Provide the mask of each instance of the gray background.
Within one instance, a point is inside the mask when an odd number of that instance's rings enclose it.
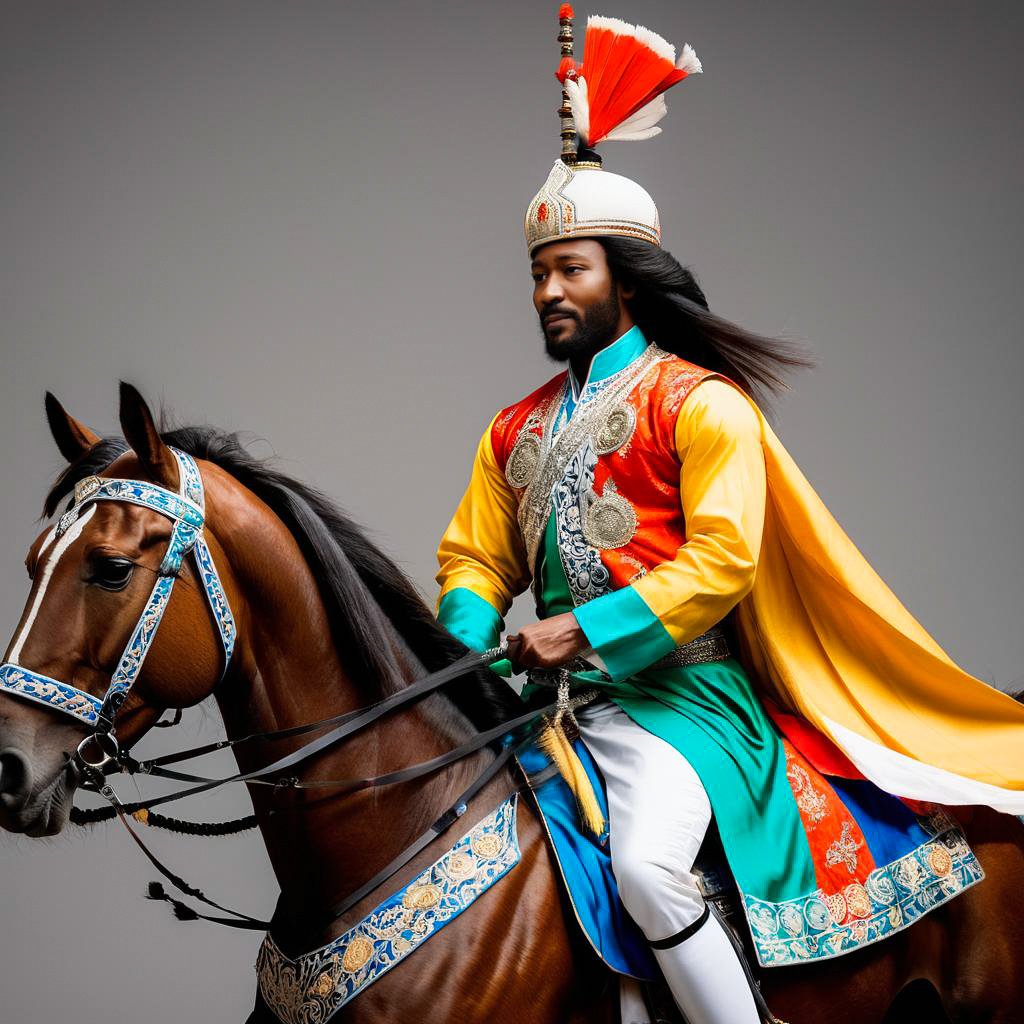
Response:
[[[28,589],[21,564],[47,484],[62,465],[46,433],[41,396],[48,387],[97,430],[115,427],[115,381],[125,377],[179,418],[249,430],[287,469],[332,493],[433,596],[434,547],[467,480],[470,455],[488,416],[554,373],[541,352],[521,234],[522,211],[556,156],[556,3],[105,2],[4,4],[0,19],[0,201],[3,347],[0,374],[0,619],[13,629]],[[960,664],[1006,688],[1022,681],[1020,312],[1021,10],[1019,4],[754,2],[679,3],[632,0],[597,7],[693,44],[706,69],[673,91],[661,138],[606,147],[606,166],[640,179],[659,201],[668,248],[697,271],[714,309],[754,329],[804,339],[820,363],[778,406],[780,435],[834,512],[882,575]],[[100,1021],[240,1021],[251,1002],[256,937],[172,922],[165,908],[139,898],[152,872],[116,827],[44,842],[0,838],[0,1018],[4,1024]],[[218,899],[266,913],[275,895],[266,857],[254,835],[211,843],[156,835],[153,846]],[[216,732],[215,716],[193,711],[173,742]],[[243,812],[240,794],[191,809],[197,814]]]

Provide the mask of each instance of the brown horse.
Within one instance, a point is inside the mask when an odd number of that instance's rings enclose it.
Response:
[[[207,498],[206,537],[236,619],[235,656],[222,680],[220,640],[192,565],[186,562],[137,684],[116,718],[117,735],[125,746],[140,738],[167,708],[190,706],[214,693],[229,737],[293,727],[371,703],[465,653],[439,626],[400,570],[320,495],[251,458],[232,437],[202,428],[159,433],[147,406],[133,388],[122,386],[121,423],[127,443],[100,438],[47,399],[52,433],[70,465],[49,494],[45,509],[51,515],[76,482],[91,474],[145,480],[176,490],[178,469],[168,444],[198,459]],[[528,799],[521,800],[517,830],[523,858],[513,870],[423,947],[348,1003],[335,1019],[349,1021],[483,1022],[507,1024],[619,1020],[618,993],[612,977],[588,949],[568,911],[542,825]],[[1024,827],[1015,819],[980,808],[962,814],[967,837],[986,871],[986,880],[885,942],[825,963],[763,971],[762,988],[775,1015],[793,1024],[881,1022],[903,990],[900,1020],[920,1011],[918,978],[932,984],[951,1020],[1003,1024],[1024,1020]],[[312,949],[339,935],[446,850],[461,831],[441,837],[342,919],[310,931],[302,921],[357,888],[428,826],[496,755],[487,747],[424,780],[332,797],[329,791],[290,791],[284,801],[269,787],[251,787],[252,802],[281,890],[273,932],[278,945],[289,956]],[[34,583],[16,636],[22,665],[100,696],[148,595],[172,529],[166,517],[138,506],[104,501],[55,560],[35,542],[26,560]],[[433,757],[524,710],[507,685],[479,670],[301,765],[303,779],[368,777]],[[71,758],[86,728],[43,707],[4,695],[0,704],[0,826],[30,836],[56,835],[66,824],[80,773]],[[464,822],[480,820],[523,781],[515,770],[503,770],[471,803]],[[237,749],[239,768],[248,771],[296,748],[302,739]],[[251,1024],[269,1024],[275,1019],[257,996]]]

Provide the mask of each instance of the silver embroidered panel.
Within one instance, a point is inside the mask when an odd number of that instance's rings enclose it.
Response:
[[[672,356],[652,343],[632,364],[615,377],[591,401],[582,397],[567,425],[552,440],[552,429],[562,402],[553,403],[546,417],[538,463],[532,478],[521,499],[518,511],[518,519],[528,557],[528,564],[532,569],[536,564],[537,554],[550,513],[553,489],[564,476],[570,462],[582,446],[591,439],[595,432],[600,433],[606,426],[610,412],[622,408],[625,399],[653,367]],[[629,435],[622,437],[623,444]],[[564,387],[570,387],[567,379]]]
[[[596,459],[589,442],[583,445],[570,461],[562,478],[553,488],[552,501],[559,555],[574,603],[578,605],[609,592],[611,588],[611,577],[598,552],[586,539],[583,521],[585,503],[591,487]]]

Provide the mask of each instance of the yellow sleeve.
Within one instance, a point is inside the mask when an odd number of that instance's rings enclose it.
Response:
[[[760,423],[747,398],[726,381],[710,378],[699,385],[683,404],[675,425],[675,443],[680,462],[680,498],[687,538],[672,560],[658,565],[635,582],[576,609],[575,614],[592,647],[600,654],[614,679],[621,680],[645,668],[676,646],[693,640],[723,618],[752,589],[764,522],[766,482]]]
[[[457,636],[474,649],[482,650],[494,645],[503,626],[503,620],[515,596],[525,590],[530,581],[525,551],[516,516],[517,506],[516,498],[497,462],[491,438],[493,420],[485,431],[477,448],[469,484],[439,545],[438,553],[439,571],[436,578],[441,588],[438,603],[438,618]]]

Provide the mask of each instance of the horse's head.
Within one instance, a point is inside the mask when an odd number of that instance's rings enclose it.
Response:
[[[222,675],[227,638],[222,620],[211,614],[208,581],[199,574],[188,539],[203,545],[202,515],[196,517],[181,476],[184,464],[162,440],[149,409],[134,387],[122,384],[120,422],[130,449],[79,485],[67,511],[31,545],[26,561],[31,587],[21,620],[3,660],[0,696],[0,827],[34,836],[57,834],[65,825],[82,769],[74,751],[109,718],[122,750],[134,743],[168,708],[190,706],[210,695]],[[74,465],[87,458],[101,438],[72,418],[52,396],[47,395],[47,414],[59,450]],[[105,496],[104,479],[152,483],[150,504]],[[226,567],[214,539],[205,533],[221,572]],[[122,693],[115,695],[117,679],[133,676]],[[142,661],[141,669],[131,664],[133,650]],[[168,591],[162,606],[157,598],[164,585]],[[185,557],[172,558],[175,546],[184,550]],[[181,491],[183,499],[177,507],[171,499]]]

